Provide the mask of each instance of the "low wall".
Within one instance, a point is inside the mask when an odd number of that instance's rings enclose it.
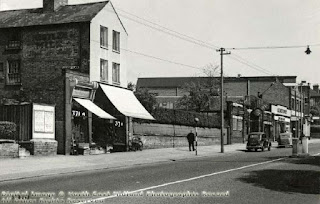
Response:
[[[320,133],[311,133],[311,138],[320,138]]]
[[[14,158],[19,156],[18,144],[16,143],[3,143],[1,144],[0,145],[0,158]]]
[[[35,139],[37,140],[33,140],[25,142],[21,142],[19,143],[21,147],[22,147],[29,151],[31,155],[38,156],[52,156],[57,154],[57,144],[58,144],[56,140],[40,139]]]
[[[188,147],[188,142],[186,136],[192,129],[195,134],[195,129],[194,127],[175,125],[149,123],[151,124],[143,123],[133,123],[133,134],[139,136],[144,144],[144,149],[162,148],[177,147],[185,146]],[[220,144],[220,136],[221,134],[220,129],[214,128],[197,128],[198,138],[198,146],[202,146]],[[226,135],[226,129],[225,132]]]

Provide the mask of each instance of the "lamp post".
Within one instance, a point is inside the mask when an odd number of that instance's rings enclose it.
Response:
[[[196,149],[195,154],[197,155],[198,148],[196,147],[198,147],[197,140],[197,135],[198,137],[197,130],[197,125],[199,121],[199,119],[198,118],[194,118],[195,124],[196,122],[195,133],[195,143]]]
[[[221,105],[220,103],[221,119],[221,153],[224,153],[224,115],[223,98],[223,66],[223,55],[227,55],[232,53],[230,52],[225,52],[225,48],[220,48],[220,49],[215,51],[220,52],[221,60],[221,72],[220,93]]]

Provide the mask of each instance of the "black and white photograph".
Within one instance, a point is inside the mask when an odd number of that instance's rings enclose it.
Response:
[[[81,204],[94,203],[117,204],[240,204],[270,203],[279,204],[320,204],[320,0],[100,0],[0,0],[0,204]]]

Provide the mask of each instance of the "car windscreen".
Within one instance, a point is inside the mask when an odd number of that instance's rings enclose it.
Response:
[[[253,135],[249,135],[249,138],[252,139],[258,139],[259,140],[260,139],[260,135],[254,134]]]

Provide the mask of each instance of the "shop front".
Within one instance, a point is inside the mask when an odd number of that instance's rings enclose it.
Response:
[[[290,124],[291,118],[290,120],[291,112],[291,111],[287,109],[287,107],[279,105],[271,105],[271,111],[273,115],[274,121],[274,132],[275,140],[278,140],[279,138],[280,133],[290,132],[291,128],[290,129]]]
[[[264,131],[269,138],[273,138],[275,141],[275,138],[273,132],[273,127],[274,129],[273,124],[272,113],[269,111],[264,111],[263,114],[263,133]]]
[[[112,123],[104,128],[102,126],[96,125],[101,123],[101,120],[98,118],[95,119],[94,128],[94,137],[101,142],[112,146],[114,151],[128,151],[129,146],[129,142],[132,138],[133,132],[132,118],[135,118],[147,120],[155,120],[150,114],[141,104],[135,96],[133,92],[127,89],[106,84],[99,83],[99,87],[96,93],[94,102],[99,105],[102,109],[106,111],[116,118]],[[106,136],[106,132],[112,132],[112,135]]]
[[[140,103],[135,96],[132,91],[120,87],[104,84],[97,82],[90,82],[87,75],[76,73],[67,73],[65,83],[65,106],[64,137],[59,137],[58,143],[60,154],[93,154],[104,153],[112,147],[114,151],[128,151],[128,144],[133,132],[132,127],[132,118],[137,118],[151,120],[155,120]]]

